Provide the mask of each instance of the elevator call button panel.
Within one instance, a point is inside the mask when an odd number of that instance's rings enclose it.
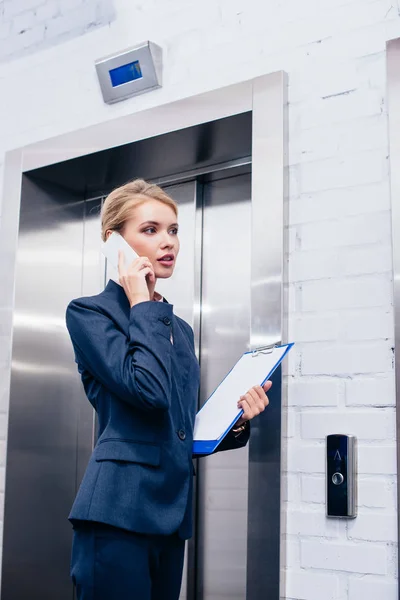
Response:
[[[337,434],[327,435],[326,444],[326,512],[328,517],[347,518],[356,518],[357,491],[356,470],[356,438],[351,435]]]

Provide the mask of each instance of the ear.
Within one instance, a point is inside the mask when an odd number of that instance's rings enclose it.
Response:
[[[109,229],[111,230],[107,230],[106,233],[106,242],[110,236],[113,232],[113,230]]]

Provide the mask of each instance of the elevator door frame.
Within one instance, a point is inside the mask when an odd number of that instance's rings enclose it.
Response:
[[[0,239],[0,256],[7,256],[10,267],[4,279],[4,287],[1,299],[5,306],[14,305],[14,284],[19,212],[22,174],[34,169],[109,148],[246,112],[252,111],[252,193],[251,314],[250,341],[252,348],[286,340],[286,328],[283,286],[286,275],[284,268],[284,208],[287,195],[287,86],[285,73],[277,72],[230,86],[114,119],[8,152],[5,157],[3,195],[8,200],[3,202],[2,225],[3,235]],[[264,498],[264,519],[268,521],[268,503],[273,499]],[[284,581],[281,581],[280,596],[284,596]],[[283,555],[281,539],[279,548],[275,549]],[[270,575],[279,579],[279,570]],[[256,595],[250,594],[247,600],[255,600]],[[259,260],[263,256],[268,256],[268,261]],[[286,404],[286,398],[282,396],[282,404]]]

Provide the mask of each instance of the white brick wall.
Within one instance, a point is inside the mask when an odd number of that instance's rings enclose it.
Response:
[[[133,112],[281,69],[289,75],[289,282],[289,333],[297,343],[287,369],[288,404],[283,415],[288,422],[283,475],[287,483],[283,505],[285,513],[286,562],[283,566],[288,600],[367,600],[380,597],[390,600],[397,598],[396,488],[397,484],[394,421],[392,278],[386,94],[385,41],[400,36],[399,5],[389,0],[204,0],[117,0],[85,2],[87,9],[76,0],[3,0],[0,4],[4,11],[0,28],[0,59],[11,58],[0,65],[0,166],[6,150]],[[103,104],[93,68],[94,59],[149,38],[162,45],[165,53],[163,89],[110,107]],[[359,517],[352,523],[329,521],[324,517],[324,434],[348,430],[359,437]],[[7,410],[7,377],[9,372],[10,306],[0,307],[1,356],[0,372],[0,496],[3,492],[5,455],[4,426]],[[7,257],[0,257],[0,281],[7,272]],[[110,26],[89,29],[91,22]],[[64,41],[47,50],[44,45]],[[62,70],[62,77],[55,81],[54,74]]]
[[[108,24],[114,17],[113,0],[3,0],[0,4],[0,61],[12,59],[53,45],[80,35],[92,29]]]

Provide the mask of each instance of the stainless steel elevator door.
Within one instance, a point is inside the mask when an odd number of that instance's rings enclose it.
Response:
[[[39,600],[71,600],[72,592],[69,571],[71,527],[66,519],[76,491],[77,457],[77,423],[82,392],[64,319],[65,309],[69,301],[81,293],[83,222],[84,202],[56,186],[39,186],[25,177],[22,190],[27,201],[21,207],[17,265],[7,463],[1,600],[20,600],[41,598]]]
[[[208,183],[204,189],[201,347],[201,402],[205,401],[237,360],[249,347],[250,317],[250,256],[251,182],[248,174]],[[212,456],[200,459],[199,479],[198,570],[196,600],[244,600],[246,595],[247,499],[248,477],[248,449],[216,453]]]

